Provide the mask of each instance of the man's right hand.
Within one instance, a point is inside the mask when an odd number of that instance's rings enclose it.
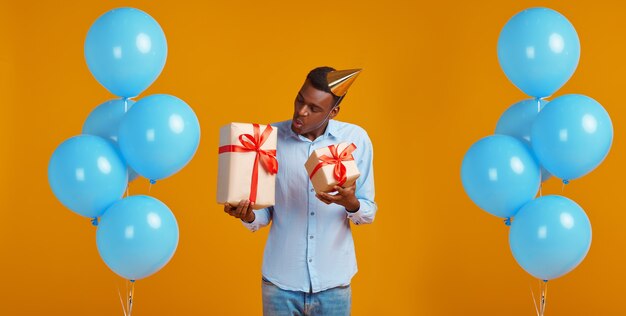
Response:
[[[238,218],[248,223],[252,223],[255,219],[255,215],[252,206],[255,204],[247,200],[241,200],[237,207],[233,206],[228,203],[224,204],[224,211],[230,215],[234,217]]]

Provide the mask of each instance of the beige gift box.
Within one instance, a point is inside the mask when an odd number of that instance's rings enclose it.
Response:
[[[305,167],[316,192],[332,192],[335,185],[340,185],[344,187],[351,186],[360,175],[359,171],[351,153],[357,148],[354,144],[348,143],[340,143],[338,144],[316,149],[311,155],[305,164]],[[345,174],[345,181],[342,185],[338,179],[341,179]]]
[[[275,205],[275,176],[278,166],[276,158],[277,130],[269,125],[263,125],[244,123],[232,123],[220,128],[220,134],[218,168],[217,202],[221,204],[229,203],[234,206],[238,205],[241,200],[249,198],[252,202],[256,198],[254,209],[260,209]],[[253,178],[256,170],[257,175],[256,184]]]

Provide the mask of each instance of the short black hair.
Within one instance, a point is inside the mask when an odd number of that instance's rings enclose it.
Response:
[[[332,71],[336,70],[336,68],[325,66],[315,68],[308,73],[307,78],[310,81],[314,88],[318,90],[324,91],[332,94],[328,84],[327,78],[327,74]],[[343,98],[341,98],[333,94],[333,97],[335,102],[337,107]]]

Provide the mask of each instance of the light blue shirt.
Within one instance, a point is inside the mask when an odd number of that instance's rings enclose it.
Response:
[[[253,232],[272,222],[264,253],[262,274],[265,278],[284,290],[308,292],[318,292],[331,288],[350,284],[351,279],[357,271],[357,265],[350,221],[355,225],[371,223],[374,219],[377,208],[374,198],[373,153],[372,143],[364,129],[352,124],[330,120],[325,133],[313,141],[291,131],[291,120],[273,124],[278,130],[277,156],[279,168],[276,180],[276,194],[274,207],[254,211],[257,218],[251,223],[243,224]],[[356,183],[356,196],[361,203],[358,212],[350,213],[342,206],[335,204],[327,205],[318,199],[308,176],[304,165],[313,150],[342,142],[354,143],[357,149],[352,153],[361,174]]]

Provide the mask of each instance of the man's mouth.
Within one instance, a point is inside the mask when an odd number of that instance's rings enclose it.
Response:
[[[301,128],[303,126],[303,122],[299,119],[294,119],[292,123],[293,123],[293,126],[297,128]]]

